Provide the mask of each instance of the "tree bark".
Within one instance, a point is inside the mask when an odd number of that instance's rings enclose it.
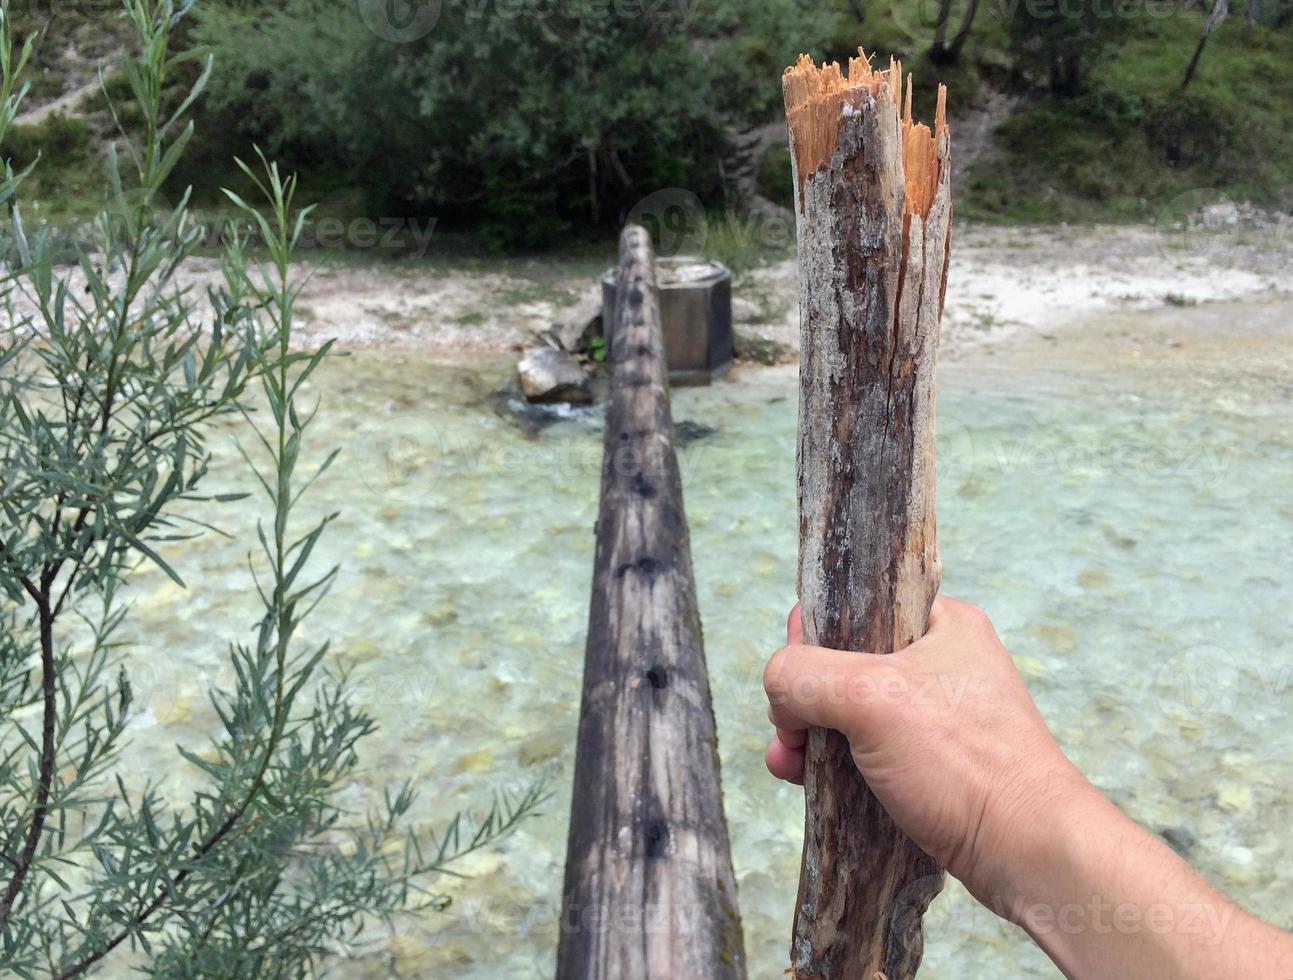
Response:
[[[930,61],[936,65],[956,64],[970,34],[979,6],[980,0],[970,0],[969,5],[951,42],[947,42],[947,33],[950,26],[951,10],[951,0],[943,0],[940,10],[935,36],[930,51]]]
[[[945,57],[946,49],[946,36],[950,21],[952,9],[952,0],[941,0],[938,16],[935,26],[935,31],[931,47],[931,57],[937,63],[941,57]]]
[[[800,280],[801,348],[798,471],[800,543],[799,586],[805,642],[843,650],[890,653],[922,637],[939,581],[934,505],[935,360],[950,244],[950,144],[941,87],[935,131],[910,122],[910,81],[904,118],[897,111],[902,67],[892,61],[888,72],[871,72],[864,59],[853,59],[846,80],[833,64],[819,70],[805,58],[784,77],[796,178]],[[906,980],[916,974],[923,951],[922,914],[943,884],[942,869],[897,828],[859,775],[843,736],[814,729],[807,744],[805,841],[791,953],[796,980]]]
[[[557,980],[670,980],[687,977],[741,980],[745,977],[744,953],[727,829],[723,813],[716,737],[671,419],[652,250],[648,233],[631,225],[622,234],[613,327],[608,341],[611,378],[604,442],[604,462],[557,967]]]
[[[1202,34],[1187,68],[1181,84],[1181,91],[1185,91],[1193,80],[1205,49],[1212,34],[1216,28],[1228,16],[1229,6],[1229,0],[1215,0],[1214,6],[1205,22]]]
[[[979,8],[980,0],[970,0],[970,4],[960,28],[953,39],[948,52],[950,62],[955,63],[959,60],[961,53],[968,38]]]

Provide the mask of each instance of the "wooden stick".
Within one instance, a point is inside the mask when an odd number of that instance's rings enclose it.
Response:
[[[890,653],[923,636],[940,577],[935,531],[934,488],[935,360],[950,244],[949,137],[941,86],[934,129],[912,123],[910,85],[901,115],[902,65],[875,72],[864,55],[850,61],[847,78],[835,63],[818,68],[805,56],[782,79],[795,169],[801,299],[801,353],[798,476],[800,519],[799,585],[805,642],[843,650]],[[855,769],[846,739],[837,733],[814,730],[807,746],[805,842],[791,954],[796,980],[906,980],[916,974],[923,953],[922,915],[943,884],[941,868],[896,827]]]
[[[671,418],[650,235],[631,225],[623,230],[610,349],[611,386],[606,416],[604,464],[558,956],[557,980],[676,980],[680,978],[743,980],[745,967],[735,882],[722,803],[716,738]]]

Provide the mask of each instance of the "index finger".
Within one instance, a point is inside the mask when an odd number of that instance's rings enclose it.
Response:
[[[803,641],[803,634],[801,604],[797,602],[790,612],[787,621],[787,645],[801,645]]]

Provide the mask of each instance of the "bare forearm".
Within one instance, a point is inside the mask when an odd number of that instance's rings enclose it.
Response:
[[[1137,825],[1088,785],[1076,790],[1072,801],[1036,830],[1036,846],[1027,846],[999,911],[1025,928],[1068,977],[1078,980],[1283,980],[1293,977],[1293,938],[1247,913],[1210,884],[1162,842]]]
[[[1293,980],[1293,938],[1247,914],[1204,880],[1164,844],[1125,816],[1081,775],[1060,750],[986,616],[970,606],[940,597],[933,606],[927,636],[898,654],[879,656],[805,647],[797,609],[788,620],[787,643],[770,661],[764,677],[775,734],[765,755],[769,769],[778,777],[802,782],[807,729],[815,726],[835,729],[848,737],[857,767],[894,820],[992,911],[1023,926],[1071,980]]]

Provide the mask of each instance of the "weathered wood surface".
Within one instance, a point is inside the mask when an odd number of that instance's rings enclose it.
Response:
[[[805,642],[843,650],[890,653],[923,636],[940,577],[934,512],[935,362],[950,237],[949,145],[941,97],[935,131],[910,123],[910,86],[905,120],[900,114],[901,65],[874,74],[857,58],[847,78],[802,63],[786,72],[785,89],[796,177],[801,306],[800,425],[797,457],[800,522],[799,586]],[[922,915],[944,882],[940,867],[897,828],[856,771],[846,740],[837,733],[814,730],[807,745],[805,843],[791,954],[797,980],[905,980],[916,975],[923,951]]]
[[[557,967],[557,980],[678,980],[682,978],[737,980],[745,976],[744,956],[727,829],[723,813],[716,737],[671,419],[650,238],[644,229],[629,225],[621,238],[600,506]]]

